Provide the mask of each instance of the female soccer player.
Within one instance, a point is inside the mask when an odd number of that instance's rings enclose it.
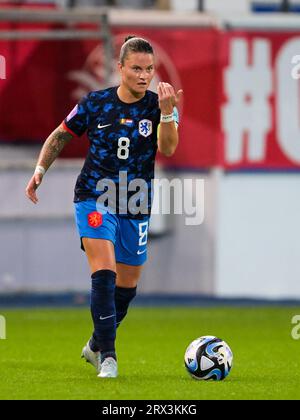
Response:
[[[76,183],[74,201],[76,221],[82,248],[86,253],[91,273],[91,311],[94,327],[94,332],[82,352],[82,357],[95,366],[99,377],[117,377],[117,361],[115,349],[116,329],[126,314],[130,303],[136,294],[136,288],[147,254],[146,246],[151,205],[151,181],[154,177],[154,162],[157,149],[166,156],[170,156],[175,152],[178,142],[177,126],[179,117],[176,108],[182,94],[182,89],[176,93],[170,84],[161,82],[157,86],[157,94],[147,90],[154,75],[154,55],[152,47],[145,39],[131,36],[127,38],[121,48],[118,66],[121,81],[119,86],[90,93],[79,102],[62,123],[46,140],[40,153],[35,171],[26,189],[26,194],[33,203],[38,203],[36,190],[41,183],[45,173],[64,147],[73,137],[80,136],[86,131],[90,142],[90,148],[83,167]]]

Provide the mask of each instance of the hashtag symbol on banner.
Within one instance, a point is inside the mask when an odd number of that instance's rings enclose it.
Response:
[[[269,41],[260,39],[254,39],[250,48],[250,42],[244,39],[239,38],[231,40],[229,55],[229,67],[224,70],[224,83],[225,91],[228,101],[223,108],[223,129],[225,133],[225,160],[229,163],[237,163],[246,157],[249,162],[254,162],[262,160],[265,158],[267,134],[271,127],[271,112],[269,100],[272,90],[272,81],[271,58]],[[244,145],[245,135],[248,139],[246,155],[244,157]]]

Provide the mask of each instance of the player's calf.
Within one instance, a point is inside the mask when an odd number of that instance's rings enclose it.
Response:
[[[92,274],[91,306],[91,310],[94,326],[94,330],[92,344],[92,350],[100,350],[101,354],[105,353],[110,356],[115,356],[116,322],[115,295],[115,283],[116,273],[110,270],[99,270]]]
[[[117,286],[115,288],[115,295],[116,317],[116,326],[118,327],[126,315],[128,310],[129,305],[136,295],[136,293],[137,287],[130,288],[126,288]]]

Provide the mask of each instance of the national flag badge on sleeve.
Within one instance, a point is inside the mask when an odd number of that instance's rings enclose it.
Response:
[[[99,227],[102,223],[102,214],[96,211],[93,212],[88,214],[88,222],[89,226],[95,228]]]

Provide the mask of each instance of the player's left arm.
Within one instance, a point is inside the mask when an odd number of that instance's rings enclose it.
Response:
[[[159,102],[159,107],[161,111],[161,119],[159,127],[158,142],[158,148],[161,153],[168,157],[172,156],[177,148],[178,142],[178,135],[176,123],[171,116],[173,116],[174,108],[177,106],[181,99],[183,92],[181,89],[176,94],[173,87],[169,83],[160,82],[157,89]]]

